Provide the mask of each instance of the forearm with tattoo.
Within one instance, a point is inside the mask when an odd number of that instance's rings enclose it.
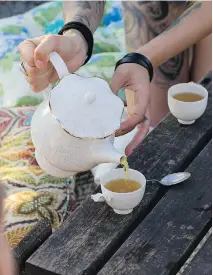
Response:
[[[153,65],[157,67],[172,57],[188,48],[192,46],[199,41],[210,34],[212,30],[212,23],[211,2],[197,2],[190,7],[184,14],[175,21],[173,23],[165,32],[148,43],[143,47],[137,50],[143,53],[152,61]]]
[[[172,23],[176,19],[186,10],[189,4],[187,1],[123,1],[123,10],[125,26],[125,30],[127,49],[130,52],[135,52],[144,45],[145,45],[151,40],[158,36],[168,28]],[[155,69],[155,74],[154,82],[162,85],[166,85],[167,81],[177,80],[184,68],[184,61],[187,57],[187,53],[181,53],[161,66]]]
[[[195,3],[188,8],[184,13],[169,26],[166,31],[168,31],[176,26],[186,17],[192,12],[195,10],[200,8],[202,4],[201,2],[196,2],[198,3]]]
[[[185,1],[177,1],[179,2],[171,1],[123,1],[123,10],[125,26],[125,30],[127,46],[129,51],[135,51],[140,47],[147,43],[152,39],[159,35],[169,27],[175,19],[177,19],[187,8],[188,3]]]
[[[94,33],[101,21],[103,15],[105,3],[105,1],[64,1],[63,4],[63,10],[64,14],[65,22],[75,21],[83,23]]]

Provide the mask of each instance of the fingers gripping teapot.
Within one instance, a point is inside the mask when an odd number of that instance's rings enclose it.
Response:
[[[60,81],[49,93],[44,95],[44,100],[37,108],[32,118],[31,129],[32,140],[35,147],[35,155],[38,163],[43,170],[52,175],[58,177],[68,177],[83,171],[89,170],[101,163],[119,163],[123,155],[117,151],[113,146],[114,136],[115,131],[119,128],[124,106],[122,101],[112,93],[107,82],[102,79],[95,77],[82,77],[75,74],[69,74],[68,70],[63,60],[57,53],[53,52],[50,56],[50,60],[59,75]]]

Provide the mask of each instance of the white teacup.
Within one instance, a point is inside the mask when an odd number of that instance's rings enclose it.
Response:
[[[103,176],[100,180],[101,187],[102,193],[99,193],[91,196],[91,197],[95,202],[106,201],[107,204],[111,207],[112,207],[115,212],[115,213],[124,215],[127,214],[131,213],[136,206],[140,203],[144,195],[146,184],[146,179],[143,174],[135,170],[129,169],[128,172],[128,176],[130,180],[133,180],[137,182],[141,185],[141,188],[133,192],[125,193],[119,193],[113,192],[104,187],[108,182],[119,179],[124,179],[124,170],[121,168],[117,169],[115,169],[109,172]]]
[[[204,112],[207,106],[208,96],[208,91],[202,86],[198,84],[191,82],[189,83],[182,83],[172,86],[168,91],[168,105],[171,113],[178,119],[179,123],[189,125],[194,123],[196,119],[198,119]],[[174,96],[181,93],[192,93],[197,94],[203,97],[201,100],[192,102],[186,102],[175,99]]]

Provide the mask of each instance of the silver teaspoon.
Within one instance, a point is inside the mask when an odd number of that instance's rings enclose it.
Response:
[[[191,174],[188,172],[180,172],[176,173],[170,174],[164,177],[160,180],[155,179],[149,180],[146,181],[149,182],[157,182],[161,184],[162,185],[166,186],[170,186],[178,184],[188,179],[189,177],[190,179]]]

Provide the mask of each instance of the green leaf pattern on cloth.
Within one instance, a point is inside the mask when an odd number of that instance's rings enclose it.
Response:
[[[75,182],[70,179],[67,185],[67,179],[57,178],[49,175],[40,168],[35,158],[35,150],[32,143],[30,132],[31,119],[36,107],[25,107],[17,108],[0,108],[0,135],[1,139],[0,150],[0,184],[4,185],[6,193],[5,204],[5,234],[12,248],[28,233],[30,229],[39,219],[46,218],[50,220],[54,229],[59,227],[63,219],[65,214],[67,215],[73,211],[76,205],[75,200]],[[65,207],[68,201],[68,208]],[[66,197],[69,192],[70,196]],[[28,224],[28,229],[25,228]]]
[[[0,27],[0,32],[11,33],[9,34],[14,34],[18,35],[16,34],[21,34],[23,29],[22,27],[14,25],[7,25],[9,26],[4,26]]]

